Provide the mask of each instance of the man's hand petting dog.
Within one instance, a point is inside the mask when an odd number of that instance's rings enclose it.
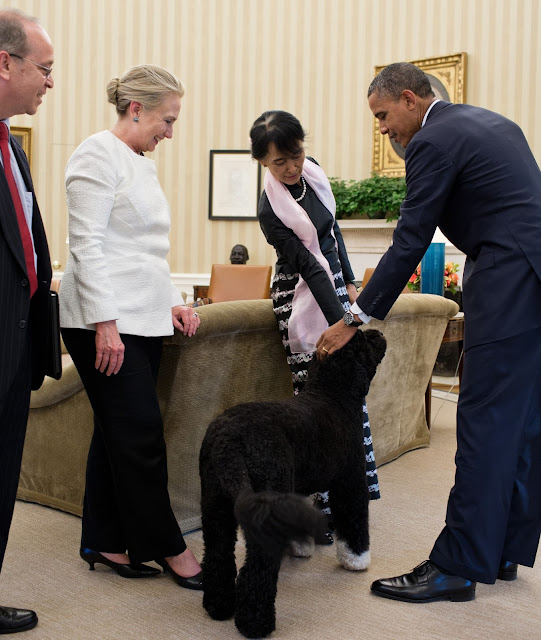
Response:
[[[321,360],[335,351],[340,349],[351,340],[358,330],[357,327],[346,326],[342,320],[340,320],[323,332],[316,344],[316,353],[317,359]]]

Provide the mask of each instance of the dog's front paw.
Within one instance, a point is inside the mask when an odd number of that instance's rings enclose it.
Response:
[[[235,597],[234,593],[217,595],[216,597],[212,597],[204,591],[203,600],[203,606],[213,620],[226,620],[232,618],[235,612]]]
[[[338,539],[336,548],[338,560],[343,567],[349,570],[358,571],[367,569],[370,563],[370,551],[368,550],[360,554],[354,554],[350,549],[345,541]]]
[[[312,556],[314,551],[315,547],[314,539],[311,537],[304,540],[290,540],[287,551],[289,555],[293,557],[304,558],[308,558]]]
[[[246,637],[254,639],[268,637],[275,629],[275,616],[274,611],[262,611],[257,609],[250,611],[237,611],[235,617],[235,624],[240,633]]]

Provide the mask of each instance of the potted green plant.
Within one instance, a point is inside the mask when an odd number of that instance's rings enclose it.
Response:
[[[336,219],[357,218],[380,219],[384,218],[389,221],[398,219],[400,206],[406,195],[406,186],[405,179],[400,177],[390,177],[374,174],[369,178],[358,180],[343,180],[336,178],[329,179],[336,202]]]

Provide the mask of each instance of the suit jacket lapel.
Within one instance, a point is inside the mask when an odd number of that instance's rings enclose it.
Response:
[[[28,191],[32,193],[33,199],[32,235],[37,256],[37,271],[38,281],[45,281],[50,282],[51,278],[51,271],[50,256],[46,238],[46,234],[34,191],[33,183],[27,158],[22,148],[16,139],[11,137],[12,147]],[[24,261],[24,251],[22,255]],[[21,243],[21,252],[22,250],[22,241]]]
[[[2,229],[7,243],[17,260],[20,264],[24,272],[26,272],[26,265],[23,247],[15,210],[9,187],[3,169],[0,172],[0,226]],[[15,139],[11,137],[12,147],[24,180],[29,190],[33,190],[32,182],[30,176],[29,167],[24,153]]]

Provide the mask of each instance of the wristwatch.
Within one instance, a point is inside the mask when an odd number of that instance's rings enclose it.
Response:
[[[351,311],[347,310],[343,317],[344,324],[347,326],[358,327],[364,324],[362,321],[355,321],[354,315]]]

